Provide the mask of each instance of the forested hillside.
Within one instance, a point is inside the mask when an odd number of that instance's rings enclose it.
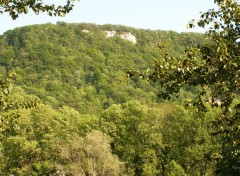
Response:
[[[178,33],[171,31],[156,31],[137,29],[124,26],[85,24],[67,24],[62,21],[55,24],[36,25],[19,28],[9,31],[0,36],[0,73],[2,77],[12,70],[16,73],[13,83],[13,90],[8,98],[12,101],[38,101],[38,106],[29,109],[23,108],[15,109],[9,112],[18,118],[7,121],[9,128],[2,128],[0,147],[0,174],[29,175],[103,175],[134,175],[138,176],[171,175],[214,175],[215,162],[211,158],[218,147],[217,138],[210,137],[209,128],[210,123],[218,112],[217,108],[207,113],[197,113],[195,108],[185,109],[185,101],[193,95],[195,90],[188,86],[184,91],[183,96],[170,101],[158,99],[156,94],[160,91],[158,85],[136,76],[130,79],[126,77],[126,70],[147,70],[155,61],[163,58],[159,50],[158,44],[163,43],[167,52],[176,57],[182,54],[186,47],[204,42],[204,36],[196,33]]]
[[[203,38],[200,34],[188,33],[179,34],[172,31],[154,31],[138,30],[133,28],[122,26],[114,26],[108,25],[100,26],[92,24],[68,24],[60,22],[56,25],[51,24],[30,26],[6,32],[1,38],[0,43],[1,51],[0,55],[1,59],[0,62],[1,66],[0,73],[4,74],[8,70],[15,70],[17,74],[15,83],[23,88],[27,94],[33,94],[40,98],[41,101],[54,107],[60,107],[63,105],[73,107],[81,113],[95,113],[115,103],[125,103],[130,100],[136,99],[144,103],[148,103],[155,102],[155,94],[157,90],[151,86],[147,82],[137,78],[133,80],[127,80],[125,71],[128,69],[145,70],[152,65],[153,61],[161,57],[157,45],[160,43],[164,43],[172,54],[177,56],[184,50],[186,46],[201,42]],[[137,43],[135,44],[127,40],[121,39],[118,35],[129,32],[136,37]],[[116,31],[117,35],[108,38],[105,31]]]

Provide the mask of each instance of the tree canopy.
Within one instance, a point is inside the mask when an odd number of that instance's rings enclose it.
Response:
[[[214,161],[208,161],[203,157],[216,146],[207,132],[210,119],[214,115],[208,115],[208,119],[200,114],[195,115],[195,110],[188,111],[181,105],[177,106],[168,101],[166,105],[158,104],[155,94],[159,87],[137,77],[132,80],[125,78],[125,69],[128,67],[145,69],[155,59],[161,57],[156,46],[159,41],[165,41],[171,54],[176,56],[191,44],[204,41],[202,35],[194,33],[178,33],[171,31],[158,31],[142,30],[124,26],[84,24],[69,24],[62,22],[55,24],[35,25],[15,29],[7,32],[0,36],[1,59],[0,64],[0,74],[5,75],[10,69],[15,70],[16,74],[13,83],[12,93],[3,97],[5,101],[10,103],[14,100],[40,100],[36,108],[19,108],[11,111],[15,116],[0,123],[5,129],[0,136],[0,174],[5,175],[9,174],[22,175],[47,175],[58,172],[75,175],[82,173],[86,174],[96,172],[114,172],[118,175],[146,175],[187,174],[192,175],[200,173],[211,174],[214,169]],[[114,31],[118,34],[125,32],[131,32],[137,39],[138,43],[134,44],[117,36],[107,39],[104,30]],[[177,130],[182,130],[181,135],[185,135],[183,141]],[[96,130],[102,131],[99,133],[91,133]],[[192,91],[188,91],[185,95],[190,95]],[[1,115],[6,112],[0,111]]]
[[[141,77],[145,77],[151,82],[158,82],[163,89],[158,95],[160,98],[169,99],[173,96],[178,97],[183,87],[188,86],[201,87],[192,102],[192,104],[197,107],[199,111],[207,111],[207,102],[213,107],[222,107],[222,113],[218,116],[213,124],[215,125],[215,130],[214,135],[220,135],[222,138],[222,149],[215,156],[218,162],[218,167],[217,172],[223,175],[240,175],[240,145],[239,141],[240,137],[240,122],[239,111],[240,103],[235,99],[239,96],[240,80],[240,7],[239,0],[214,0],[219,9],[213,9],[201,14],[200,19],[195,23],[200,27],[209,27],[205,35],[207,40],[204,43],[190,47],[185,50],[184,54],[176,58],[167,52],[163,45],[158,45],[164,58],[155,61],[153,70],[149,69],[146,73],[140,74]],[[194,19],[189,25],[189,27],[194,27]],[[132,72],[129,70],[128,74]]]

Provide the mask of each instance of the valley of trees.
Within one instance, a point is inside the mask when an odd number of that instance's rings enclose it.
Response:
[[[177,33],[173,31],[157,31],[137,29],[120,25],[72,24],[61,22],[54,24],[35,25],[18,28],[5,32],[0,38],[0,73],[1,77],[0,106],[0,175],[32,176],[37,175],[45,175],[56,176],[64,175],[83,176],[115,176],[119,175],[134,176],[209,176],[213,175],[234,176],[240,175],[240,160],[239,95],[239,45],[236,41],[239,37],[239,22],[240,12],[238,2],[229,0],[215,0],[220,8],[220,12],[211,11],[202,15],[198,25],[203,27],[205,23],[213,22],[215,26],[204,35],[196,33]],[[107,39],[105,31],[115,31],[118,35],[128,31],[138,39],[136,44],[123,39],[117,35]],[[219,17],[226,21],[217,23],[214,19]]]

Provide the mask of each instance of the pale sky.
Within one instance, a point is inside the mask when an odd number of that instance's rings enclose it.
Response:
[[[178,32],[204,32],[205,30],[197,28],[195,29],[187,29],[186,26],[191,19],[197,19],[200,15],[200,11],[204,12],[214,7],[213,0],[80,0],[80,2],[76,1],[74,10],[65,17],[48,17],[47,15],[43,14],[36,15],[32,13],[26,15],[22,15],[16,20],[12,20],[7,13],[0,14],[0,35],[6,31],[17,27],[35,24],[53,23],[54,24],[58,21],[63,21],[71,23],[84,23],[82,22],[100,24],[119,24],[136,28],[156,30],[172,30]],[[65,1],[63,0],[43,0],[43,2],[56,2],[60,3]]]

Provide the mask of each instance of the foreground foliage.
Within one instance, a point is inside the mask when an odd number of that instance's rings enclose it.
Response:
[[[143,105],[136,101],[132,101],[125,104],[119,105],[113,105],[104,111],[100,117],[86,115],[82,116],[74,109],[67,107],[55,110],[49,106],[40,104],[37,108],[17,110],[20,117],[14,122],[18,127],[1,134],[1,161],[0,166],[1,170],[1,174],[28,175],[59,175],[63,174],[78,175],[161,175],[179,174],[188,175],[211,175],[214,171],[215,162],[206,160],[205,156],[218,147],[216,141],[213,141],[208,133],[209,128],[208,124],[214,116],[214,113],[205,116],[201,115],[197,116],[195,109],[187,110],[182,106],[177,106],[173,104],[166,104],[159,107],[150,107]]]
[[[0,3],[0,13],[9,13],[9,14],[12,18],[14,20],[18,18],[20,14],[26,14],[31,10],[36,14],[38,14],[42,12],[46,12],[49,16],[64,16],[72,10],[74,6],[73,4],[74,0],[67,0],[66,4],[65,5],[51,4],[43,4],[45,3],[41,0],[26,0],[28,1],[22,0],[18,1],[12,0],[1,0]]]
[[[239,94],[240,80],[240,49],[239,45],[240,19],[240,8],[239,1],[235,0],[214,0],[219,9],[214,9],[202,14],[200,19],[197,23],[198,26],[203,27],[210,25],[210,29],[206,33],[207,42],[197,45],[185,50],[185,54],[176,59],[166,52],[161,44],[159,47],[162,50],[164,59],[154,62],[154,70],[153,70],[141,75],[143,77],[147,77],[148,80],[154,82],[158,82],[163,89],[158,95],[160,98],[169,99],[173,96],[178,97],[183,87],[190,86],[198,88],[198,93],[192,101],[193,105],[197,107],[199,111],[207,111],[206,101],[213,107],[222,107],[222,112],[215,120],[213,124],[215,129],[212,135],[217,135],[221,137],[221,150],[213,156],[217,162],[217,166],[216,174],[225,175],[240,175],[240,145],[239,141],[240,137],[239,108],[240,105],[237,99]],[[189,26],[192,27],[194,24],[190,22]]]

